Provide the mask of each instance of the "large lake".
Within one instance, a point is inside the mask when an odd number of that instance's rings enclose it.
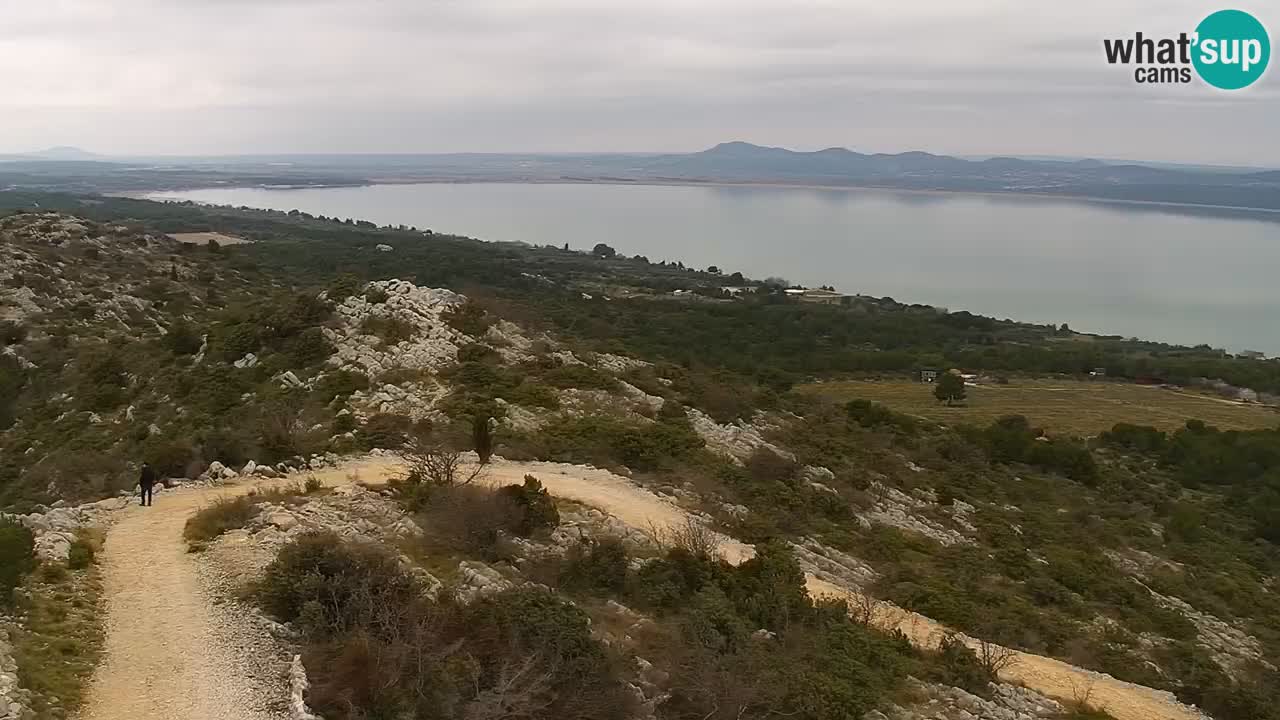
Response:
[[[152,197],[288,210],[414,226],[490,240],[589,248],[602,241],[622,253],[740,271],[751,277],[779,276],[808,286],[835,285],[837,289],[1040,323],[1066,323],[1078,330],[1280,354],[1280,222],[1199,216],[1168,208],[1023,197],[808,188],[645,186],[589,184],[424,184],[292,190],[246,188],[197,190],[158,194]]]

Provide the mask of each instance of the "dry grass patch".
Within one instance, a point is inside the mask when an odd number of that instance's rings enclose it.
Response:
[[[24,620],[14,639],[14,655],[19,667],[19,683],[33,693],[32,708],[38,718],[73,717],[83,701],[89,679],[100,658],[104,638],[100,605],[102,581],[95,559],[102,542],[102,532],[81,531],[74,547],[80,547],[69,567],[60,563],[46,564],[29,578],[18,601]]]
[[[305,484],[294,483],[268,488],[255,488],[244,495],[219,498],[209,506],[202,509],[187,520],[184,529],[184,538],[188,544],[188,549],[193,552],[201,550],[210,542],[228,531],[245,528],[258,514],[263,503],[295,503],[305,496],[323,492],[323,487],[317,478],[308,478]]]
[[[199,245],[208,245],[212,240],[220,246],[249,244],[253,241],[242,238],[214,232],[189,232],[187,233],[171,233],[168,237],[181,243]]]
[[[816,383],[803,386],[799,390],[843,402],[854,399],[863,399],[881,403],[894,410],[942,423],[986,425],[1001,416],[1017,414],[1026,416],[1033,425],[1045,427],[1048,431],[1089,436],[1097,434],[1121,422],[1172,430],[1179,428],[1189,419],[1199,419],[1223,429],[1254,429],[1280,426],[1280,413],[1263,406],[1242,404],[1192,392],[1115,382],[1093,382],[1062,380],[1015,380],[1007,385],[968,386],[965,404],[949,408],[932,397],[933,385],[909,381],[856,381]]]

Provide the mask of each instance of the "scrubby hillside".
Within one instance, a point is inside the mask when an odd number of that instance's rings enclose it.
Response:
[[[1147,344],[1055,342],[1057,331],[867,298],[845,307],[798,306],[775,291],[735,302],[719,296],[717,275],[638,260],[479,242],[322,218],[70,198],[41,198],[69,212],[30,211],[1,218],[0,505],[23,511],[46,563],[68,560],[76,528],[112,520],[43,505],[100,498],[131,487],[144,458],[179,485],[185,481],[293,483],[201,511],[187,537],[223,593],[287,625],[277,652],[300,651],[314,683],[306,698],[328,718],[385,716],[742,718],[1093,717],[1089,691],[1004,666],[1011,647],[1145,685],[1132,693],[1192,718],[1171,696],[1223,720],[1275,717],[1280,607],[1276,600],[1280,443],[1276,429],[1225,433],[1192,421],[1173,434],[1125,425],[1094,439],[1040,431],[1033,416],[945,427],[865,400],[838,405],[791,388],[798,380],[953,363],[1024,374],[1114,364],[1119,373],[1210,374],[1265,388],[1279,377],[1269,364]],[[884,608],[911,610],[976,640],[943,642],[877,619]],[[307,471],[375,451],[383,470],[301,486]],[[622,512],[636,496],[693,523],[667,538],[647,527],[648,511]],[[850,608],[811,599],[805,580],[893,603]],[[164,236],[179,231],[220,231],[253,241],[232,247],[190,247]],[[556,475],[577,478],[597,494],[556,498]],[[1148,705],[1112,705],[1117,717],[1137,719]],[[994,682],[1002,678],[1041,688],[1055,699]],[[733,564],[715,549],[735,537]],[[606,512],[590,504],[594,497],[622,502]]]

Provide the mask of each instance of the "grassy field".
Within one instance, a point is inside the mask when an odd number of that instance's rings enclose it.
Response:
[[[1053,431],[1093,436],[1119,422],[1148,425],[1167,430],[1179,428],[1188,419],[1197,418],[1223,429],[1251,429],[1280,426],[1280,413],[1262,406],[1240,404],[1214,397],[1183,391],[1115,382],[1088,382],[1064,380],[1015,380],[1006,385],[968,386],[965,406],[948,407],[936,401],[932,394],[933,386],[912,381],[858,381],[814,383],[798,389],[842,402],[857,398],[879,402],[895,410],[939,422],[985,424],[1003,415],[1018,414],[1026,416],[1033,424]]]

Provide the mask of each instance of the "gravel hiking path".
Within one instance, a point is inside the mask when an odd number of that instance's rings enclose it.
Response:
[[[253,484],[163,492],[153,508],[128,507],[109,531],[101,558],[105,580],[107,638],[105,658],[95,674],[81,720],[276,720],[243,661],[229,648],[217,624],[181,535],[187,517],[216,498],[247,492]],[[534,474],[553,495],[596,507],[643,531],[683,525],[690,516],[678,506],[607,470],[564,464],[497,461],[486,468],[483,481],[492,485],[518,484],[526,474]],[[1169,694],[1110,678],[1053,659],[1017,652],[1013,663],[1001,673],[1003,679],[1066,702],[1081,699],[1121,720],[1206,720],[1204,715],[1178,703]],[[395,458],[370,457],[312,474],[331,487],[356,481],[381,482],[399,472],[402,466]],[[948,629],[918,614],[890,607],[878,616],[884,625],[901,629],[917,646],[933,647]],[[859,594],[811,576],[806,579],[810,595],[859,600]],[[722,535],[721,551],[730,563],[740,563],[754,555],[753,547]]]
[[[1119,720],[1204,720],[1204,715],[1179,703],[1169,694],[1101,675],[1057,660],[1018,651],[1009,666],[1001,672],[1001,678],[1010,683],[1022,685],[1064,702],[1087,700],[1089,705],[1106,711]],[[520,483],[526,473],[535,475],[552,494],[599,508],[638,529],[677,527],[686,523],[689,515],[676,505],[636,485],[630,480],[601,469],[551,463],[518,463],[502,461],[491,464],[485,474],[486,482],[497,485]],[[921,615],[887,605],[878,614],[882,625],[899,628],[919,647],[934,647],[949,632],[946,627]],[[806,584],[813,597],[834,597],[849,600],[856,606],[862,595],[809,575]],[[751,546],[721,535],[721,553],[729,563],[737,564],[753,556],[755,551]]]
[[[103,661],[95,671],[80,718],[84,720],[280,720],[287,693],[283,671],[276,676],[261,671],[259,658],[245,657],[235,636],[246,629],[226,627],[225,614],[217,612],[201,580],[195,558],[188,554],[182,535],[187,518],[218,498],[246,493],[257,484],[272,485],[280,480],[219,487],[197,487],[159,492],[152,507],[139,507],[135,499],[118,514],[99,557],[104,578],[106,636]],[[329,486],[347,483],[348,469],[338,468],[314,474]]]

